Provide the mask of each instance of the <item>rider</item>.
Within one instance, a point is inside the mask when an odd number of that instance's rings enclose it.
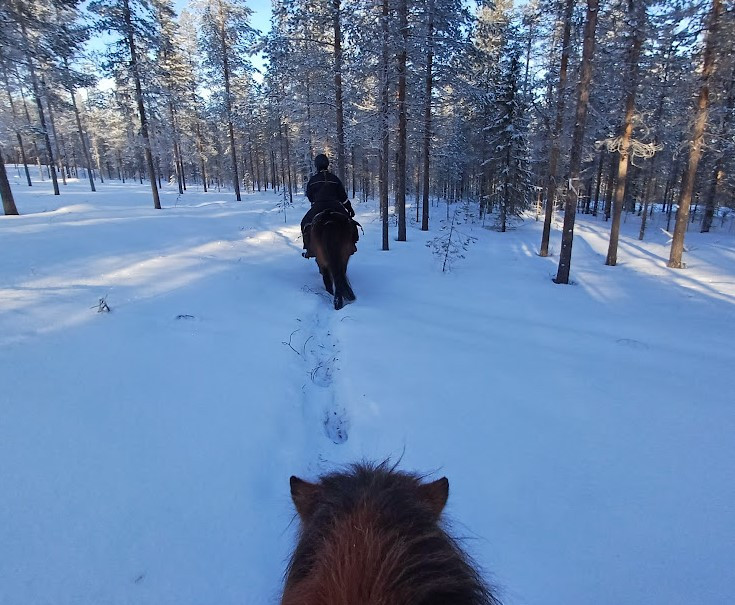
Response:
[[[302,220],[301,227],[303,237],[304,257],[309,258],[314,256],[309,247],[311,231],[310,226],[315,216],[324,210],[331,209],[345,212],[351,217],[356,216],[340,178],[328,171],[329,159],[325,154],[318,154],[314,161],[317,172],[309,179],[306,189],[306,195],[312,205]],[[355,226],[355,235],[357,230]]]

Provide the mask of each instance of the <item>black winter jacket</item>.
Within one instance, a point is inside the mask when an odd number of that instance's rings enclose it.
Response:
[[[335,175],[326,170],[321,170],[310,178],[307,184],[306,191],[306,195],[312,205],[333,202],[338,202],[342,205],[347,201],[348,197],[341,180]]]

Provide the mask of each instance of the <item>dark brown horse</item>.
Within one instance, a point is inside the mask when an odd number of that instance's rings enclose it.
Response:
[[[354,235],[356,228],[348,215],[342,211],[325,210],[316,216],[311,226],[311,247],[314,251],[319,269],[322,276],[326,290],[334,296],[334,307],[337,311],[342,308],[345,300],[350,301],[355,300],[355,296],[347,277],[347,266],[350,256],[356,251]]]
[[[315,484],[291,476],[291,495],[301,522],[299,540],[287,571],[282,605],[498,605],[497,601],[457,542],[448,535],[440,525],[440,517],[448,497],[448,482],[446,478],[426,483],[421,476],[397,471],[384,463],[379,465],[359,464],[351,466],[347,472],[338,472],[324,476]]]

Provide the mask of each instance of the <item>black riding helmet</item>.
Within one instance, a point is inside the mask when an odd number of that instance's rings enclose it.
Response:
[[[329,165],[329,160],[325,154],[320,154],[315,157],[314,163],[317,170],[318,171],[326,170]]]

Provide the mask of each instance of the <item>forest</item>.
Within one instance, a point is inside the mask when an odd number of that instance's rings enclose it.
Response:
[[[256,605],[321,601],[287,597],[290,562],[305,532],[321,545],[325,536],[298,521],[303,510],[348,534],[320,569],[371,596],[337,603],[473,602],[424,592],[448,584],[434,564],[451,559],[428,549],[440,527],[469,557],[458,569],[471,569],[505,605],[732,605],[735,592],[735,412],[732,381],[735,347],[735,0],[0,0],[0,601],[0,605]],[[386,462],[442,488],[417,509],[386,495],[385,510],[366,508],[363,488],[333,500],[360,503],[357,514],[344,518],[331,504],[292,498],[295,488],[359,461]],[[300,218],[314,209],[304,189],[322,152],[344,184],[361,228],[356,252],[351,224],[307,261]],[[373,587],[420,569],[424,579],[402,600],[375,597]],[[430,529],[421,539],[370,525],[377,518]],[[341,263],[324,270],[324,248]],[[425,568],[405,552],[426,553]],[[401,548],[386,551],[381,534]],[[344,560],[360,573],[343,575]]]
[[[407,240],[407,221],[429,230],[430,212],[444,212],[435,202],[468,204],[500,231],[512,229],[519,219],[545,221],[538,254],[549,256],[549,233],[555,212],[563,212],[563,235],[556,283],[568,283],[576,212],[602,216],[611,225],[606,265],[616,265],[621,218],[631,212],[641,216],[640,239],[645,238],[646,218],[663,212],[672,241],[668,267],[683,268],[684,239],[688,228],[706,232],[731,225],[735,177],[735,4],[730,0],[533,0],[515,4],[509,1],[409,0],[273,0],[269,31],[252,27],[252,10],[244,0],[193,0],[187,5],[166,0],[5,0],[0,7],[0,137],[2,160],[32,187],[31,172],[53,182],[54,192],[61,195],[68,177],[87,180],[92,191],[104,180],[149,182],[153,206],[160,209],[159,188],[169,182],[184,196],[188,186],[229,190],[238,202],[245,191],[277,190],[286,206],[303,187],[317,153],[326,152],[354,200],[378,199],[381,208],[383,248],[388,250],[392,228],[398,241]],[[19,213],[6,175],[0,175],[4,214]]]

